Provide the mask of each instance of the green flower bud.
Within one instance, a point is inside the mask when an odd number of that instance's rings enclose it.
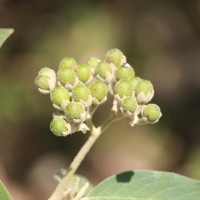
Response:
[[[128,78],[129,83],[134,90],[139,81],[143,80],[142,79],[138,77],[133,77],[129,79]]]
[[[49,77],[45,75],[40,75],[36,77],[35,83],[38,87],[39,88],[45,90],[49,90]]]
[[[107,99],[108,89],[106,85],[103,81],[96,80],[96,81],[90,84],[89,88],[93,99],[93,103],[94,105],[98,105],[106,101]]]
[[[71,122],[76,123],[80,123],[84,121],[85,121],[86,117],[86,114],[84,106],[80,103],[76,102],[72,102],[68,103],[65,109],[65,115],[68,121],[69,120]]]
[[[135,76],[135,73],[133,68],[127,63],[124,64],[119,66],[116,71],[115,73],[117,81],[118,80],[122,79],[126,80]]]
[[[62,106],[63,108],[66,104],[67,103],[69,102],[70,98],[70,93],[65,88],[61,87],[56,87],[55,89],[51,91],[51,95],[50,95],[52,103],[53,101],[53,106],[57,109],[61,109]]]
[[[153,98],[154,92],[153,86],[151,82],[147,80],[143,80],[139,82],[138,83],[135,88],[135,95],[139,104],[145,104],[147,103]]]
[[[53,133],[58,136],[65,136],[70,134],[71,132],[71,125],[65,121],[66,120],[61,117],[57,117],[53,119],[50,124],[50,128]]]
[[[43,67],[45,68],[40,69],[38,73],[38,75],[45,75],[49,77],[51,77],[53,73],[54,76],[55,74],[54,70],[51,69],[47,67]]]
[[[158,121],[162,115],[161,111],[159,106],[155,104],[149,104],[147,105],[143,108],[142,113],[141,112],[143,118],[147,120],[146,121],[149,123],[153,123],[151,124],[158,122]]]
[[[133,97],[127,97],[123,99],[122,102],[121,106],[122,110],[124,113],[129,113],[127,114],[131,115],[137,112],[138,108],[138,105],[136,99]]]
[[[129,96],[131,97],[133,93],[133,89],[129,83],[128,80],[119,80],[115,85],[114,89],[115,95],[114,94],[115,99],[119,102],[124,98]]]
[[[59,66],[59,70],[61,68],[65,68],[68,67],[66,68],[71,68],[75,69],[77,67],[77,63],[75,59],[71,57],[67,57],[63,59],[62,59]]]
[[[111,50],[107,52],[106,56],[105,60],[106,58],[106,62],[111,63],[115,63],[113,64],[117,67],[123,64],[124,63],[126,63],[126,58],[122,52],[118,49],[111,49]]]
[[[72,68],[68,68],[66,67],[64,68],[60,68],[57,74],[59,83],[60,84],[66,88],[70,90],[74,87],[73,86],[77,84],[78,80],[78,79],[75,72]]]
[[[93,57],[91,57],[87,59],[86,63],[90,68],[91,71],[94,76],[95,73],[95,69],[99,62],[101,62],[101,60],[98,60],[100,59]]]
[[[38,73],[38,76],[36,78],[35,83],[37,86],[39,91],[44,94],[48,94],[49,92],[55,88],[56,82],[56,76],[54,70],[51,69],[47,67],[42,68]]]
[[[108,83],[112,82],[114,74],[114,70],[115,66],[111,63],[103,62],[101,62],[97,65],[96,70],[97,78],[101,80],[102,81],[106,81],[104,82]]]
[[[83,85],[76,85],[73,90],[72,93],[72,97],[75,102],[79,102],[83,104],[86,107],[90,106],[92,103],[92,99],[89,88],[87,86]]]
[[[92,74],[90,70],[90,67],[88,65],[84,64],[80,64],[80,66],[79,64],[76,70],[76,73],[78,77],[81,82],[86,84],[90,82],[92,79]]]

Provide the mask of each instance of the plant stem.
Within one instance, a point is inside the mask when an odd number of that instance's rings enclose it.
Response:
[[[72,162],[69,167],[68,173],[66,175],[58,185],[53,193],[49,199],[50,200],[62,200],[64,193],[67,188],[66,187],[70,181],[70,179],[75,173],[83,160],[95,142],[102,133],[108,128],[110,124],[120,118],[114,118],[117,116],[113,114],[111,114],[109,118],[104,122],[102,126],[96,128],[93,124],[91,120],[89,122],[88,120],[88,125],[93,128],[91,128],[91,134],[87,141],[86,142],[82,147]]]
[[[108,118],[102,125],[101,128],[102,126],[102,132],[106,131],[106,130],[110,125],[116,121],[120,120],[121,119],[125,117],[123,116],[118,116],[114,113],[112,113]]]
[[[82,161],[93,145],[98,138],[101,134],[102,133],[101,128],[102,127],[95,128],[93,125],[93,131],[92,129],[91,135],[83,146],[78,153],[72,162],[69,167],[69,173],[74,174],[80,165]]]

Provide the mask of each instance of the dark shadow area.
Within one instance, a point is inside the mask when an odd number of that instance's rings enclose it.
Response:
[[[129,171],[127,172],[126,172],[116,175],[116,178],[117,182],[130,182],[135,173],[133,172],[135,171]]]

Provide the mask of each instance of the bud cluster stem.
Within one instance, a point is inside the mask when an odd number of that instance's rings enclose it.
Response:
[[[66,189],[66,185],[69,185],[67,184],[70,180],[70,177],[74,175],[76,172],[81,163],[89,151],[92,147],[95,142],[104,131],[115,121],[119,119],[116,115],[112,114],[108,118],[102,125],[103,126],[95,127],[90,119],[89,121],[88,119],[87,124],[90,126],[91,130],[91,134],[87,141],[85,143],[77,154],[73,161],[71,163],[69,167],[68,173],[66,175],[58,185],[57,187],[49,199],[50,200],[61,200]]]

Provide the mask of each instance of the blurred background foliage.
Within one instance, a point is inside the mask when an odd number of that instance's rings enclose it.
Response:
[[[61,59],[68,56],[75,57],[80,64],[90,56],[95,56],[103,59],[106,51],[112,48],[119,48],[127,55],[128,61],[135,69],[137,75],[154,82],[155,94],[153,102],[159,104],[163,112],[163,116],[157,125],[130,127],[127,120],[123,120],[112,125],[95,145],[79,169],[79,173],[88,177],[94,185],[106,177],[118,172],[131,169],[148,169],[172,171],[195,178],[200,179],[200,87],[200,0],[154,0],[150,1],[140,0],[87,0],[83,1],[79,0],[69,1],[41,0],[0,0],[0,27],[13,27],[16,31],[3,46],[0,50],[0,177],[5,183],[15,200],[23,200],[46,199],[56,186],[52,176],[56,169],[66,168],[88,136],[77,133],[65,138],[57,138],[49,131],[49,125],[52,115],[53,109],[48,96],[40,94],[36,89],[34,82],[35,77],[40,67],[47,66],[56,70]],[[110,102],[97,111],[94,121],[98,126],[109,113]]]

